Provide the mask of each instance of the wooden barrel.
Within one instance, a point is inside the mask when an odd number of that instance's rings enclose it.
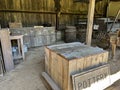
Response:
[[[78,29],[77,32],[77,40],[83,43],[85,42],[86,38],[86,30],[84,29]]]
[[[65,31],[65,42],[75,42],[76,40],[76,27],[72,26],[67,26],[66,30]]]

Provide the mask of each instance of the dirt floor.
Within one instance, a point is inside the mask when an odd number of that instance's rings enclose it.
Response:
[[[3,78],[2,76],[0,79],[0,90],[47,90],[42,81],[41,76],[41,72],[45,71],[44,70],[44,49],[42,48],[36,48],[29,50],[26,54],[26,60],[20,64],[16,66],[15,70],[14,70],[10,72],[5,74]]]
[[[113,59],[109,59],[110,69],[111,74],[113,74],[119,71],[120,71],[120,47],[118,47],[116,53],[115,57]],[[106,89],[104,90],[120,90],[120,80],[117,81],[112,85]],[[109,49],[109,51],[110,51],[110,50]]]
[[[47,85],[43,78],[42,78],[41,74],[44,70],[44,48],[42,47],[38,47],[36,48],[32,48],[26,53],[26,57],[25,61],[24,61],[15,67],[15,69],[10,72],[6,73],[3,77],[0,77],[0,90],[49,90],[49,86],[48,88]],[[114,58],[115,59],[109,59],[109,61],[111,69],[111,74],[115,73],[120,70],[120,50],[118,47],[116,55]],[[111,87],[110,87],[105,90],[120,90],[120,80],[118,80],[118,81],[114,83]],[[108,51],[110,51],[109,49]]]

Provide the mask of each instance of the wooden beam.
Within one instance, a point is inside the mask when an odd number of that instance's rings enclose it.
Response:
[[[0,9],[0,12],[4,12],[9,13],[9,12],[16,13],[34,13],[47,14],[56,14],[56,12],[52,11],[46,11],[32,10],[23,10],[9,9]],[[87,13],[83,14],[79,13],[75,12],[77,13],[71,12],[61,12],[62,15],[87,15]]]
[[[42,75],[51,87],[52,89],[53,90],[60,90],[60,89],[56,84],[49,76],[46,72],[42,72]]]
[[[92,34],[93,24],[94,14],[95,4],[95,0],[89,0],[90,2],[89,3],[89,7],[88,16],[87,27],[86,40],[86,44],[90,46],[91,44]]]

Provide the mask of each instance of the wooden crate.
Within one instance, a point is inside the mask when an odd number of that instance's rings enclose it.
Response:
[[[22,28],[22,23],[16,22],[12,23],[9,23],[9,28]]]
[[[76,73],[84,71],[107,63],[108,59],[108,52],[96,47],[91,47],[84,45],[80,43],[78,43],[74,42],[76,43],[71,43],[58,45],[54,45],[45,47],[45,70],[49,75],[55,82],[60,88],[62,90],[73,90],[71,78],[71,75],[76,74]]]

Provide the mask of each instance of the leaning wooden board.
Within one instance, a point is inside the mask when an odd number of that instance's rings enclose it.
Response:
[[[6,71],[9,71],[13,69],[14,67],[13,59],[11,45],[9,31],[7,29],[3,29],[1,30],[0,31],[0,39],[2,50],[3,57]]]
[[[71,43],[56,45],[49,46],[45,47],[45,69],[46,71],[49,75],[55,82],[60,88],[62,90],[73,90],[72,83],[71,75],[75,74],[79,72],[85,71],[98,66],[106,64],[108,60],[108,52],[101,49],[97,47],[90,47],[85,45],[78,42],[74,42],[76,43]]]

